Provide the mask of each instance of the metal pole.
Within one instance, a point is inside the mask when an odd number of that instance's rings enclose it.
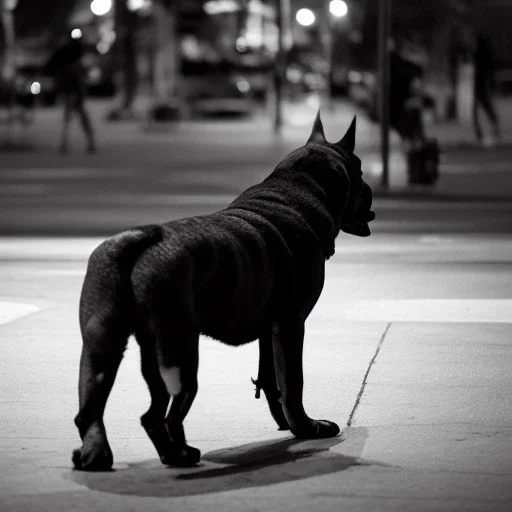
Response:
[[[325,93],[325,102],[327,110],[332,111],[333,109],[332,83],[333,67],[333,21],[330,12],[330,0],[324,0],[324,23],[325,31],[323,37],[325,59],[326,61],[326,69],[325,78],[326,82]]]
[[[13,85],[16,75],[15,48],[16,42],[13,12],[16,7],[18,0],[4,0],[0,2],[1,14],[1,22],[4,34],[5,45],[3,58],[4,62],[0,71],[0,78],[3,78]],[[14,87],[9,87],[8,110],[8,120],[6,124],[6,131],[4,143],[6,145],[10,144],[11,129],[14,119],[15,98]]]
[[[381,142],[382,176],[381,186],[386,190],[389,185],[389,94],[390,82],[389,49],[389,43],[391,20],[391,4],[392,0],[379,0],[379,47],[378,51],[379,59],[379,111]]]
[[[288,53],[292,43],[291,38],[290,0],[277,0],[277,10],[278,42],[279,46],[273,73],[273,82],[275,98],[274,127],[274,132],[277,134],[281,132],[283,122],[282,117],[282,103],[286,69],[288,57]]]

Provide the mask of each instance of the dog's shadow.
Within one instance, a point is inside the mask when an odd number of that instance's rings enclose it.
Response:
[[[74,482],[94,490],[117,494],[160,497],[185,496],[219,492],[286,482],[340,471],[361,463],[358,458],[341,455],[329,449],[343,441],[341,437],[325,439],[301,441],[294,438],[252,443],[214,451],[204,454],[199,465],[193,468],[174,468],[162,466],[157,459],[131,465],[127,468],[105,473],[89,473],[73,471],[70,476]]]

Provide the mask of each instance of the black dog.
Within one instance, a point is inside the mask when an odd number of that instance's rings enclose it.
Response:
[[[374,219],[371,188],[362,180],[361,162],[353,153],[355,142],[355,118],[342,140],[335,144],[326,142],[319,114],[307,144],[289,154],[263,182],[248,189],[225,209],[210,215],[139,227],[123,232],[105,241],[91,254],[80,300],[80,324],[83,340],[79,381],[79,414],[74,418],[84,445],[73,453],[74,467],[85,470],[107,470],[113,465],[113,456],[107,440],[103,419],[104,409],[130,334],[134,333],[140,346],[142,371],[151,395],[151,406],[140,420],[164,464],[183,466],[197,464],[200,451],[186,444],[182,423],[197,393],[198,344],[200,332],[234,346],[259,339],[260,355],[257,391],[263,388],[273,417],[281,429],[289,429],[298,438],[318,438],[336,436],[340,429],[334,422],[311,419],[302,408],[303,376],[302,363],[304,324],[323,288],[325,260],[334,253],[334,241],[340,230],[359,236],[370,236],[368,222]],[[166,416],[171,394],[174,399]]]

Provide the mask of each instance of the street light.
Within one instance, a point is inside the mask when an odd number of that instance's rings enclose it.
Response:
[[[82,37],[82,31],[78,28],[76,28],[71,31],[71,38],[75,40],[81,39]]]
[[[296,19],[299,24],[303,26],[310,26],[314,23],[316,18],[314,13],[310,9],[304,8],[302,8],[297,11],[296,15]]]
[[[127,6],[130,11],[134,12],[138,11],[147,10],[151,7],[151,0],[127,0]]]
[[[4,9],[5,9],[9,11],[14,11],[18,2],[18,0],[4,0],[3,5]]]
[[[346,16],[348,12],[348,7],[345,1],[341,0],[331,0],[329,6],[329,10],[331,14],[332,15],[337,18],[340,18]]]
[[[93,0],[90,5],[91,11],[97,16],[102,16],[108,13],[112,8],[112,0]]]

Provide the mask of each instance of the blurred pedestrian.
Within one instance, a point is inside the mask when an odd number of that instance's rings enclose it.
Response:
[[[408,145],[415,138],[423,136],[424,132],[422,117],[423,100],[421,82],[422,84],[423,71],[422,67],[416,63],[403,57],[399,51],[393,49],[390,53],[390,93],[389,116],[391,127],[396,130],[404,142]]]
[[[438,178],[439,146],[436,140],[426,137],[423,120],[423,115],[425,99],[423,88],[423,66],[407,58],[394,48],[390,53],[390,90],[389,119],[391,128],[397,131],[402,140],[407,159],[409,184],[434,184]]]
[[[82,61],[83,55],[83,45],[79,28],[66,34],[63,42],[53,54],[46,66],[47,70],[53,73],[56,79],[58,95],[63,104],[63,119],[59,149],[60,153],[66,153],[68,149],[68,140],[71,118],[75,112],[79,115],[82,128],[87,140],[87,152],[94,152],[96,148],[94,133],[91,121],[85,106],[86,89],[85,76],[86,71]]]
[[[476,136],[479,142],[487,146],[492,146],[501,138],[499,122],[492,98],[495,84],[494,73],[494,59],[489,44],[482,35],[477,35],[473,59],[474,69],[474,76],[473,121]],[[479,115],[480,108],[484,111],[489,121],[492,125],[493,132],[491,136],[484,138]]]

